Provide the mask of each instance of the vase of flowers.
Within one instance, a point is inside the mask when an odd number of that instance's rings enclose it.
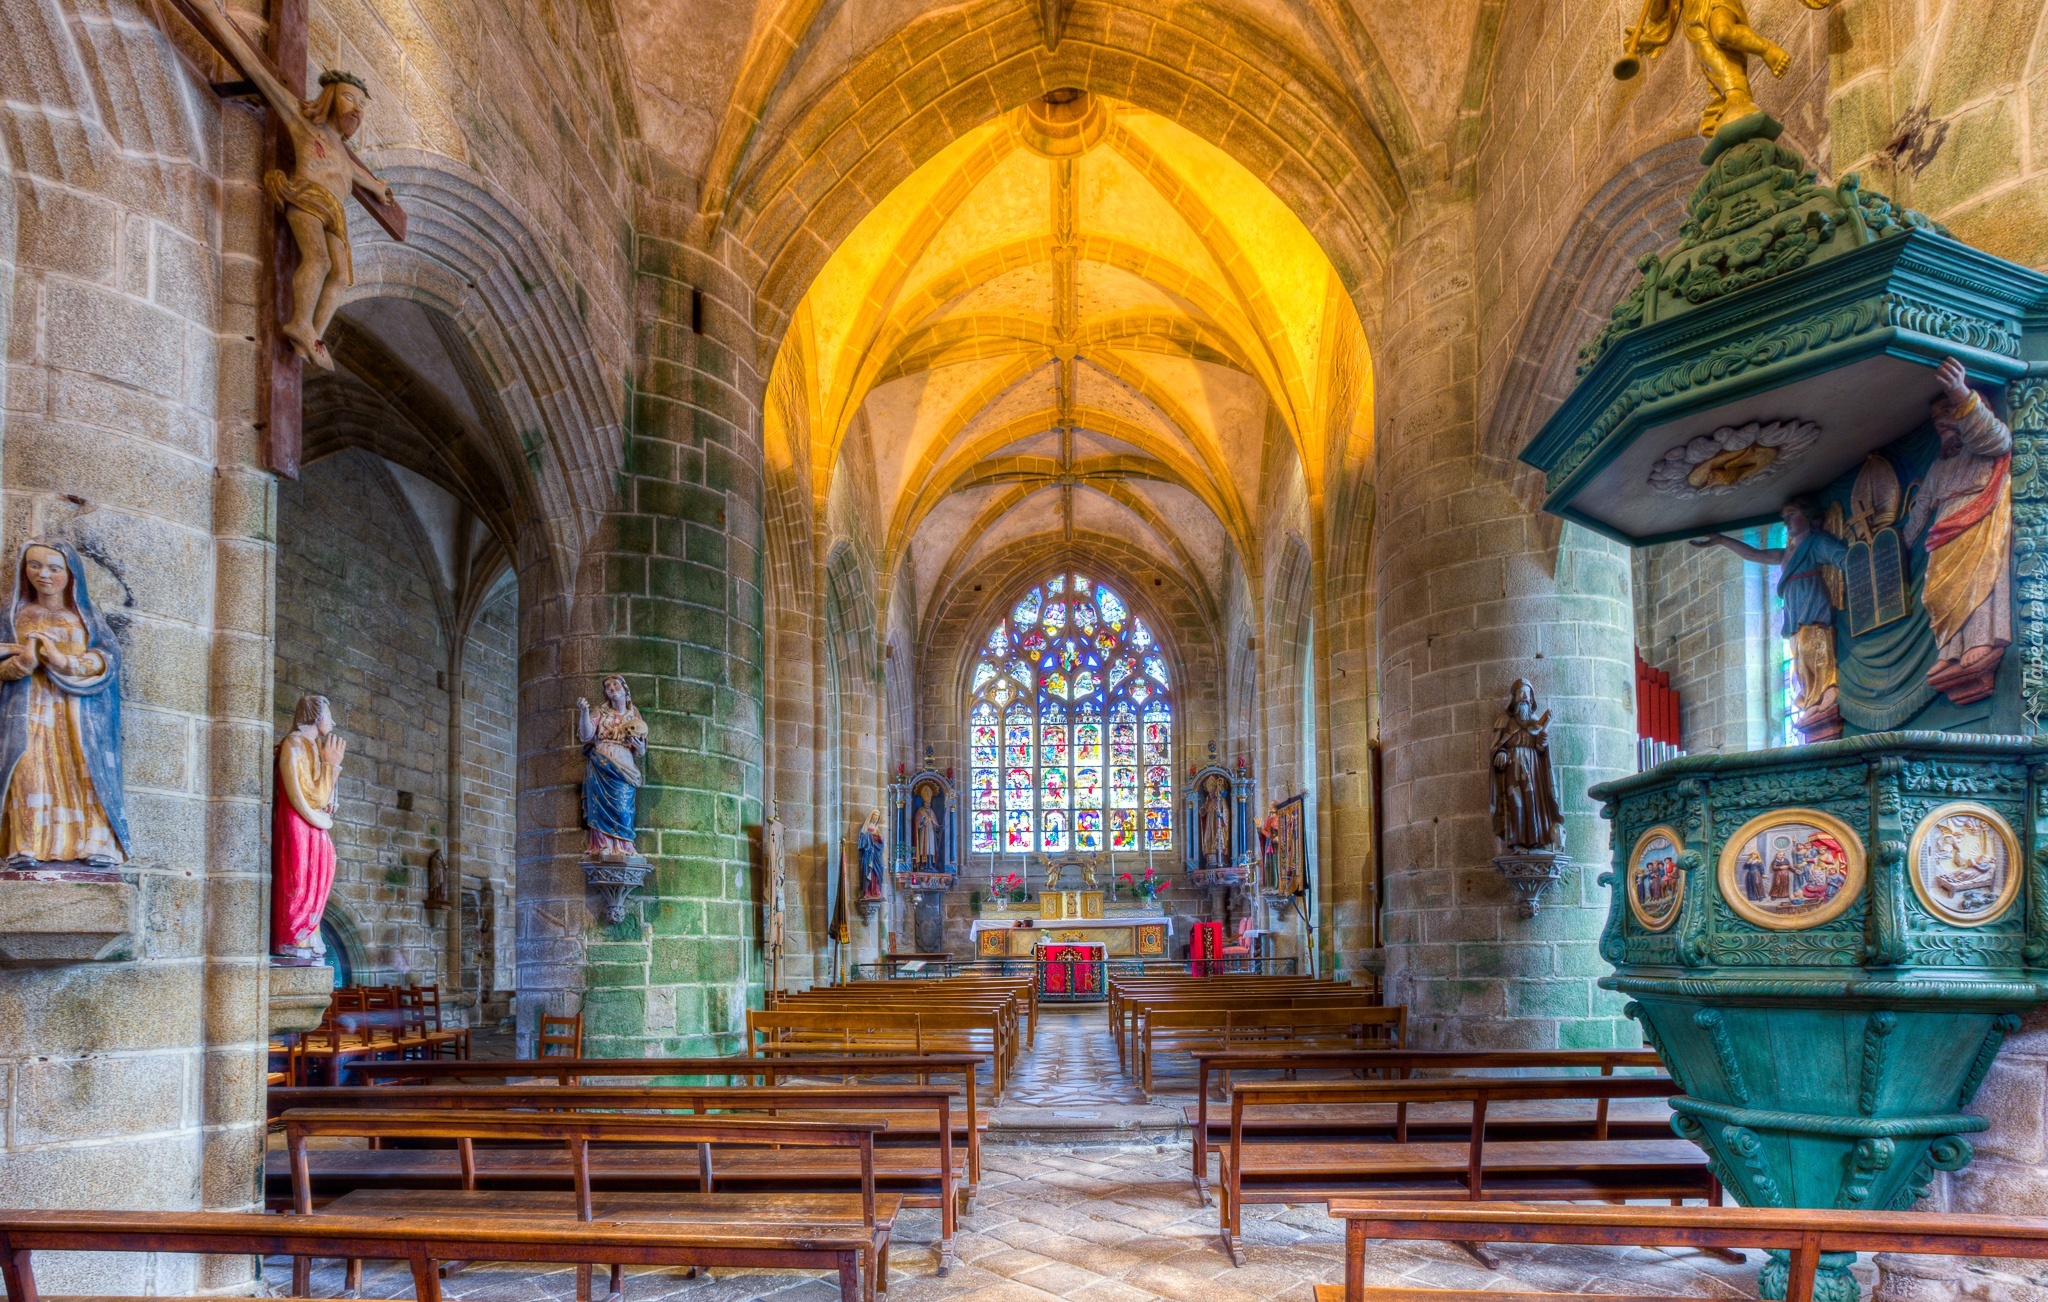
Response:
[[[995,879],[995,886],[998,897],[1005,899],[1014,907],[1023,905],[1027,898],[1024,877],[1020,874],[1013,873]]]
[[[1156,873],[1155,869],[1147,867],[1140,876],[1127,872],[1120,875],[1117,881],[1129,888],[1134,897],[1148,905],[1156,904],[1159,894],[1170,887],[1170,880]]]

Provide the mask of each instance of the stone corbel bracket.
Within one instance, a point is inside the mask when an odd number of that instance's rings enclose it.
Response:
[[[1519,851],[1493,857],[1492,864],[1515,894],[1518,916],[1528,920],[1536,916],[1542,895],[1559,880],[1571,861],[1566,855],[1551,851]]]
[[[651,867],[643,857],[633,861],[614,863],[586,861],[581,864],[587,885],[599,891],[605,901],[604,915],[608,924],[617,925],[625,920],[627,897],[645,882]]]
[[[38,875],[10,875],[0,882],[0,967],[51,965],[103,961],[122,961],[134,958],[139,927],[139,890],[134,882],[117,877]]]

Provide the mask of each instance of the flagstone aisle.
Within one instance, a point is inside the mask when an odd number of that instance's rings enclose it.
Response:
[[[1241,1267],[1232,1268],[1217,1239],[1215,1208],[1198,1206],[1191,1182],[1186,1134],[1166,1120],[1192,1094],[1162,1095],[1150,1106],[1121,1072],[1101,1007],[1046,1011],[1035,1047],[1023,1061],[985,1149],[983,1181],[973,1210],[962,1219],[953,1271],[935,1276],[936,1211],[907,1211],[898,1219],[888,1302],[960,1299],[976,1302],[1149,1302],[1253,1302],[1260,1299],[1311,1302],[1313,1284],[1342,1282],[1341,1228],[1317,1208],[1258,1206],[1247,1208]],[[1498,1246],[1501,1272],[1488,1272],[1449,1244],[1375,1245],[1368,1260],[1368,1284],[1754,1298],[1760,1253],[1747,1265],[1733,1265],[1681,1250]],[[625,1290],[628,1302],[747,1302],[827,1302],[838,1294],[822,1277],[722,1270],[694,1282],[656,1271],[631,1273]],[[552,1302],[573,1297],[573,1272],[532,1267],[472,1267],[445,1281],[446,1296],[466,1302]],[[387,1265],[366,1268],[363,1297],[409,1297],[407,1270]],[[341,1292],[340,1265],[324,1263],[313,1279],[315,1296]],[[273,1259],[265,1275],[283,1292],[289,1263]]]

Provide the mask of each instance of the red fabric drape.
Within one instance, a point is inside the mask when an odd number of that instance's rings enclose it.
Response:
[[[1205,977],[1221,970],[1220,958],[1223,945],[1221,922],[1199,922],[1194,924],[1191,932],[1189,954],[1191,976]]]

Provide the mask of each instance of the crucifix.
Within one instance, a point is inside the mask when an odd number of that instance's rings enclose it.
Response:
[[[306,80],[307,0],[268,0],[268,31],[264,47],[258,48],[218,0],[171,0],[172,4],[242,79],[212,85],[221,98],[257,97],[267,106],[264,187],[269,197],[269,291],[263,302],[259,344],[265,361],[261,418],[268,468],[283,477],[297,479],[302,451],[302,363],[334,368],[321,336],[353,275],[343,198],[350,192],[394,239],[405,240],[406,216],[385,184],[369,171],[346,142],[359,126],[368,91],[361,78],[346,72],[324,72],[314,101],[299,97]]]

